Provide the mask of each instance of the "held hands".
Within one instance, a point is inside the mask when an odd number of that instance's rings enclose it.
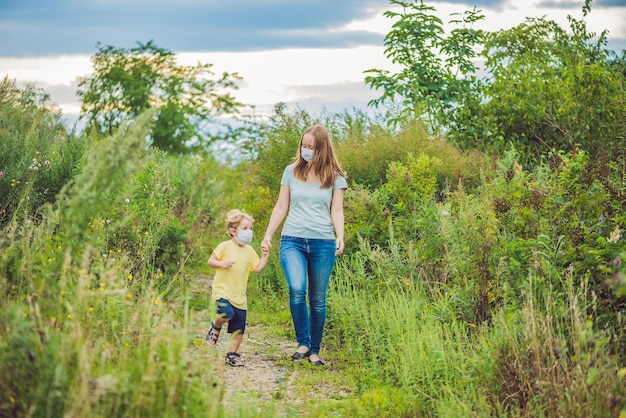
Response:
[[[270,249],[272,245],[271,240],[271,238],[266,237],[262,240],[261,245],[261,249],[263,254],[265,255],[265,253],[269,254]]]

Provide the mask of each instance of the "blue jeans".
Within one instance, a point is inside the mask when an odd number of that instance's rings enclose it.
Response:
[[[319,353],[326,317],[326,298],[329,281],[336,259],[335,253],[336,249],[335,241],[326,239],[309,239],[286,236],[282,236],[280,246],[280,261],[289,287],[290,307],[296,338],[300,346],[310,347],[311,355]],[[307,290],[309,303],[308,308],[306,298]]]

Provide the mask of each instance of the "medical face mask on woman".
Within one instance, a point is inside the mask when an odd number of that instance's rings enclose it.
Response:
[[[301,148],[301,155],[303,159],[307,162],[310,162],[314,155],[314,150],[308,148],[302,147]]]
[[[240,245],[244,245],[248,244],[252,241],[253,235],[253,230],[249,229],[244,229],[242,230],[237,230],[238,232],[237,236],[235,237],[237,241]]]

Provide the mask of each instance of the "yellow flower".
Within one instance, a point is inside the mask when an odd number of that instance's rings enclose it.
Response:
[[[88,312],[93,312],[94,308],[93,307],[89,307]]]
[[[69,313],[67,316],[68,319],[71,319],[71,315]]]
[[[128,299],[132,298],[132,296],[129,292],[128,294],[127,292],[126,297]]]
[[[159,304],[159,302],[158,298],[155,298],[154,300],[154,304],[157,305]]]

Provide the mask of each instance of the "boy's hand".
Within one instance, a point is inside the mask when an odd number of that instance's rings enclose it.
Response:
[[[261,247],[262,256],[266,256],[265,257],[269,256],[269,248],[268,248],[264,246]]]
[[[235,264],[234,261],[229,260],[226,260],[222,261],[222,268],[227,269],[229,269]]]

